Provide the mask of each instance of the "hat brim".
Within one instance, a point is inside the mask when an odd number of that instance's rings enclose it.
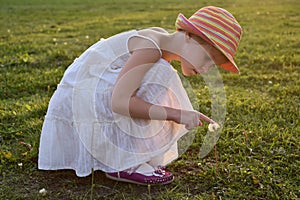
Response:
[[[178,29],[181,30],[183,30],[196,35],[200,37],[215,47],[227,58],[229,62],[219,65],[226,70],[235,73],[239,73],[239,70],[233,58],[230,54],[226,54],[220,47],[203,32],[200,30],[192,23],[182,14],[180,13],[178,17],[180,16],[180,18],[184,21],[181,21],[176,24]]]

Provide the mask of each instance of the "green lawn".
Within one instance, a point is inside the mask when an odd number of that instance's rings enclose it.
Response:
[[[74,0],[0,0],[0,163],[0,199],[178,199],[300,199],[300,159],[299,152],[300,114],[300,5],[298,0],[241,0],[237,1],[221,0],[202,1],[190,0],[183,1],[159,0],[88,0],[84,1]],[[213,5],[223,7],[233,13],[243,27],[243,35],[236,59],[241,71],[240,76],[221,71],[226,92],[226,118],[224,128],[215,149],[204,158],[199,158],[199,150],[207,131],[206,127],[197,129],[197,134],[192,144],[179,159],[167,167],[178,177],[171,185],[152,187],[145,187],[116,182],[106,179],[103,173],[98,171],[86,178],[78,178],[73,171],[37,171],[37,159],[41,127],[48,103],[67,66],[88,47],[103,37],[107,37],[125,30],[155,26],[163,27],[169,30],[174,30],[174,21],[180,11],[188,17],[199,8],[208,5]],[[206,87],[193,87],[202,111],[209,115],[211,103]],[[204,86],[201,77],[188,79],[193,86]],[[47,191],[45,198],[38,191],[44,187]]]

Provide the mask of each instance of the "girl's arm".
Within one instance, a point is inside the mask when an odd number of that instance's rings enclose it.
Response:
[[[156,49],[152,48],[143,49],[135,50],[132,54],[120,73],[115,85],[112,96],[112,110],[117,113],[128,116],[136,118],[164,120],[168,119],[173,120],[176,118],[176,111],[172,109],[168,109],[168,113],[162,106],[155,106],[152,104],[144,101],[136,96],[135,94],[139,87],[145,74],[160,58],[160,52]]]
[[[130,116],[133,117],[146,119],[161,120],[169,120],[173,121],[177,123],[184,124],[187,130],[188,129],[189,130],[196,127],[200,125],[201,126],[202,124],[200,120],[201,114],[200,112],[194,111],[175,109],[174,108],[157,105],[154,105],[148,102],[146,102],[140,98],[136,96],[133,96],[130,100],[129,104],[129,108]]]
[[[187,129],[195,128],[199,123],[200,116],[199,112],[193,111],[186,111],[158,105],[154,105],[150,103],[143,100],[135,95],[135,93],[138,89],[146,72],[159,60],[161,56],[159,51],[155,48],[148,48],[144,49],[139,49],[134,51],[120,73],[113,90],[112,97],[112,110],[117,113],[130,117],[137,118],[159,120],[171,120],[177,123],[185,124]]]

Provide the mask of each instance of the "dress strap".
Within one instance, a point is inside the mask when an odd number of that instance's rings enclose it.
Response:
[[[127,48],[128,46],[128,42],[130,38],[134,37],[138,37],[151,41],[159,51],[161,56],[162,56],[162,52],[159,46],[152,38],[141,35],[137,33],[138,34],[132,35],[132,36],[128,38],[127,43]]]

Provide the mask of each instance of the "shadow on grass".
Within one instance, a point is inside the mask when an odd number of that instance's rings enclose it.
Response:
[[[99,171],[95,171],[94,175],[90,175],[86,177],[77,177],[74,171],[70,170],[62,170],[60,171],[38,171],[40,178],[44,178],[45,189],[48,190],[51,195],[55,196],[59,194],[58,197],[62,198],[67,197],[65,198],[75,197],[90,198],[92,192],[92,197],[98,199],[112,199],[126,197],[145,198],[148,193],[148,187],[114,181],[106,178],[105,173]],[[93,192],[92,190],[92,176],[94,176],[94,181]]]
[[[94,171],[94,184],[92,189],[92,175],[85,177],[77,177],[74,171],[72,170],[43,171],[34,169],[32,172],[24,172],[20,169],[9,172],[4,172],[1,181],[0,197],[8,199],[21,199],[25,198],[34,199],[151,199],[157,196],[161,196],[164,191],[169,191],[176,186],[176,182],[169,185],[159,186],[153,186],[149,187],[126,183],[118,182],[106,178],[104,173],[100,171]],[[47,191],[45,196],[43,196],[38,192],[43,188]]]

